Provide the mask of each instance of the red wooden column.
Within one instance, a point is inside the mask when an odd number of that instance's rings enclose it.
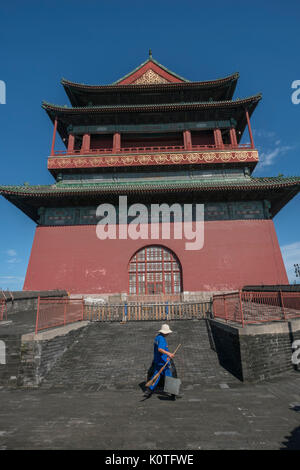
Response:
[[[90,134],[84,134],[83,136],[81,150],[81,154],[89,152],[90,148]]]
[[[230,136],[231,146],[233,147],[237,147],[238,145],[237,141],[236,132],[235,128],[231,128],[230,131]]]
[[[75,137],[73,134],[69,134],[68,143],[67,151],[68,153],[72,153],[74,151]]]
[[[52,141],[51,152],[51,156],[54,156],[55,139],[56,138],[57,126],[57,118],[55,118],[54,125],[53,136]]]
[[[214,136],[215,146],[218,148],[224,148],[223,140],[222,138],[222,134],[220,129],[214,129]]]
[[[246,116],[248,128],[251,145],[251,148],[255,148],[254,145],[254,143],[252,131],[250,121],[248,110],[246,108]]]
[[[121,134],[119,133],[114,133],[113,138],[113,153],[120,152],[121,148]]]
[[[192,145],[191,132],[190,130],[185,130],[184,132],[183,130],[184,147],[186,150],[190,150],[192,149]]]

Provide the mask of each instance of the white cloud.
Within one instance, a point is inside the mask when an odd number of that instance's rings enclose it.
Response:
[[[12,249],[10,249],[6,251],[6,254],[11,257],[15,257],[17,254],[16,250]]]
[[[9,258],[7,261],[7,263],[14,264],[20,262],[20,259],[16,258]]]
[[[5,253],[8,258],[6,260],[7,263],[12,264],[19,263],[21,261],[17,256],[17,251],[14,249],[9,249],[5,251]]]
[[[263,129],[257,129],[259,130],[254,129],[253,131],[253,135],[256,137],[263,138],[272,138],[276,135],[274,131],[267,131]]]
[[[296,146],[286,145],[280,141],[282,140],[277,136],[275,132],[271,131],[267,131],[263,129],[259,129],[253,131],[255,138],[259,140],[257,147],[259,151],[259,163],[257,169],[273,165],[276,159],[284,155],[289,151],[294,149]]]
[[[262,167],[269,166],[273,164],[275,159],[279,156],[285,155],[288,151],[293,149],[295,147],[284,145],[280,145],[280,140],[279,140],[275,142],[275,148],[268,150],[264,152],[260,152],[260,160],[259,167]]]
[[[281,246],[281,250],[287,273],[289,280],[290,283],[294,283],[294,281],[300,281],[300,278],[296,278],[294,266],[294,264],[299,264],[300,266],[300,241],[298,241],[293,243]]]

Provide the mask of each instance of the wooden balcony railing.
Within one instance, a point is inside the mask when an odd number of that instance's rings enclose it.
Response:
[[[63,150],[59,150],[53,151],[52,156],[81,155],[118,154],[140,154],[147,153],[164,152],[185,151],[185,152],[201,150],[206,151],[219,150],[217,151],[228,150],[253,149],[252,144],[246,143],[248,144],[240,144],[236,145],[228,144],[223,144],[222,146],[218,146],[213,144],[207,145],[193,145],[188,150],[184,145],[168,146],[155,146],[133,147],[124,147],[117,151],[113,148],[94,148],[86,150],[81,149],[68,151],[67,149]]]

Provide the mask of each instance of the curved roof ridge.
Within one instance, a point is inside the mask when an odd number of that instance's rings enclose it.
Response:
[[[227,76],[216,79],[203,81],[194,81],[184,80],[184,82],[175,82],[156,84],[134,84],[134,87],[155,87],[159,86],[163,87],[174,86],[182,86],[187,84],[191,85],[204,86],[210,86],[217,85],[223,82],[237,80],[240,75],[238,71]],[[133,71],[122,78],[118,81],[111,84],[105,85],[100,84],[96,85],[77,82],[74,82],[65,78],[60,79],[63,86],[82,87],[89,89],[110,88],[115,86],[121,81],[125,79],[126,77],[131,75],[134,71]],[[123,85],[118,85],[118,87],[132,87],[132,84],[125,84]],[[167,73],[171,73],[181,79],[183,78],[171,72]],[[148,61],[147,61],[135,70],[136,71]]]

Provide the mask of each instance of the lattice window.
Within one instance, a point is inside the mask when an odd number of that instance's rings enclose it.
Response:
[[[181,278],[181,270],[179,262],[175,255],[169,250],[160,246],[150,246],[139,251],[131,260],[129,266],[129,293],[138,295],[145,294],[157,294],[164,293],[169,294],[181,292],[182,285]]]

